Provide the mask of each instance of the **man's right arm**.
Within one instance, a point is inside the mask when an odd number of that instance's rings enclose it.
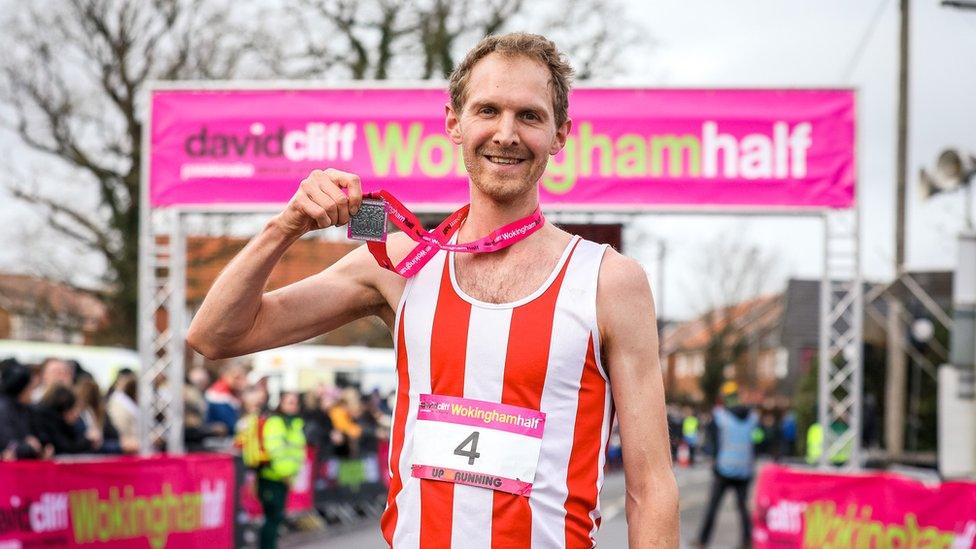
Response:
[[[358,177],[333,170],[313,172],[301,185],[286,209],[268,223],[228,265],[218,277],[191,324],[187,336],[188,343],[200,353],[212,359],[231,357],[301,341],[331,330],[360,317],[381,312],[387,302],[374,280],[378,268],[364,246],[360,247],[324,271],[301,281],[269,293],[263,291],[272,270],[289,246],[309,230],[343,224],[358,210],[361,194]],[[348,198],[339,188],[348,189]]]

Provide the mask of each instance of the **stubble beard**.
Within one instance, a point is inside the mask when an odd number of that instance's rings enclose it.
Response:
[[[529,163],[528,170],[525,176],[505,177],[500,177],[484,167],[485,160],[480,150],[464,155],[464,162],[471,181],[478,191],[499,204],[510,203],[523,196],[536,186],[545,169],[545,164],[538,166],[534,164],[539,160],[528,152],[529,157],[524,162]]]

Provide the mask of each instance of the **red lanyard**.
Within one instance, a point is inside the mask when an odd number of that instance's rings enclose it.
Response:
[[[427,231],[413,213],[388,192],[382,190],[363,195],[365,199],[383,199],[386,215],[393,223],[418,244],[404,259],[394,266],[387,253],[384,233],[380,240],[367,240],[367,247],[381,266],[408,278],[416,274],[440,250],[470,253],[485,253],[499,250],[521,241],[542,227],[545,219],[539,207],[529,216],[506,225],[482,238],[468,243],[453,244],[449,242],[467,217],[471,205],[466,205],[449,216],[432,231]],[[352,224],[350,224],[349,234],[351,238],[357,238],[352,231]]]

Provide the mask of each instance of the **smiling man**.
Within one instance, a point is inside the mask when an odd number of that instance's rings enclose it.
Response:
[[[614,417],[619,421],[626,479],[626,514],[631,548],[678,547],[678,496],[670,462],[653,302],[642,266],[607,247],[573,236],[544,221],[539,208],[539,181],[550,157],[562,150],[571,128],[567,107],[572,70],[552,42],[538,35],[516,33],[485,38],[464,58],[451,77],[445,129],[454,143],[461,146],[470,180],[470,209],[458,211],[456,232],[444,234],[445,245],[504,241],[505,247],[484,245],[480,253],[459,253],[437,248],[421,269],[405,278],[378,264],[364,245],[318,275],[275,291],[262,293],[270,272],[288,246],[308,231],[347,223],[363,204],[359,177],[332,169],[314,172],[302,182],[289,204],[228,266],[215,283],[188,331],[191,346],[210,358],[234,356],[308,339],[366,315],[376,315],[387,323],[396,342],[398,389],[391,439],[389,498],[381,523],[384,538],[394,548],[591,548],[600,522],[599,497],[607,442]],[[387,241],[391,260],[407,258],[417,243],[401,232]]]

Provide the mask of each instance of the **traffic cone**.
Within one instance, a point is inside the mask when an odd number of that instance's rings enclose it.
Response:
[[[690,465],[690,450],[687,443],[682,442],[679,446],[677,454],[677,458],[679,466],[685,468]]]

